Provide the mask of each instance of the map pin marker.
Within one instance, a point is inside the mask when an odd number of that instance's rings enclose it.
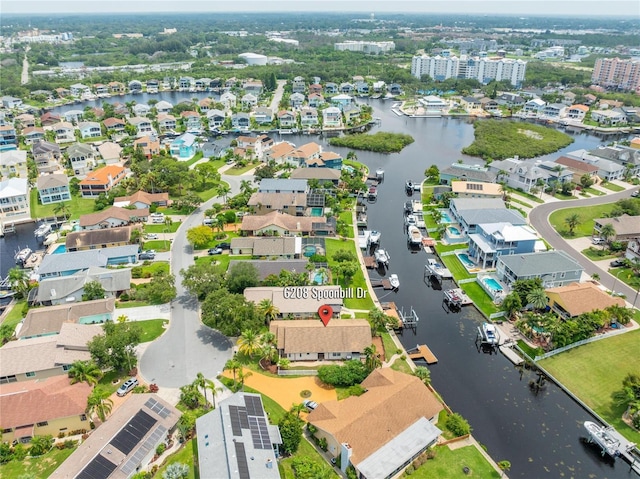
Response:
[[[320,318],[324,325],[326,327],[331,319],[333,314],[333,310],[331,306],[327,305],[323,305],[318,309],[318,313],[320,317]]]

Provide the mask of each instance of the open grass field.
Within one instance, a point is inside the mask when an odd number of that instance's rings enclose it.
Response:
[[[477,449],[472,446],[468,446],[453,450],[446,446],[440,446],[435,448],[436,454],[435,458],[427,461],[414,472],[410,477],[420,479],[432,478],[445,479],[456,479],[465,477],[469,477],[486,479],[499,478],[500,474],[491,466]],[[463,467],[468,467],[470,470],[469,475],[462,472]]]
[[[45,478],[50,477],[53,472],[75,451],[75,448],[59,450],[54,448],[46,454],[36,458],[27,458],[21,461],[14,460],[0,466],[0,477],[5,478],[18,478],[22,477]]]
[[[614,207],[614,203],[599,205],[593,205],[588,208],[581,207],[569,208],[558,210],[552,213],[549,218],[550,223],[563,238],[573,238],[577,237],[590,236],[593,230],[594,224],[593,220],[597,218],[603,218],[607,214],[611,212]],[[568,228],[564,220],[573,214],[578,214],[581,223],[576,227],[573,237],[568,235]]]
[[[79,219],[80,216],[87,214],[94,213],[95,200],[82,198],[78,196],[72,196],[71,200],[63,203],[68,207],[67,214],[70,219]],[[56,216],[55,210],[60,204],[53,204],[45,205],[39,204],[38,197],[38,190],[35,188],[30,191],[30,196],[31,218],[42,218]],[[59,212],[58,215],[62,216],[63,212]]]
[[[164,324],[169,322],[163,319],[153,319],[151,320],[139,321],[135,323],[141,326],[142,331],[141,338],[140,342],[143,343],[152,341],[156,339],[165,331]]]
[[[364,288],[368,293],[366,298],[348,298],[344,300],[345,307],[352,309],[369,310],[374,309],[374,303],[370,296],[362,269],[358,267],[356,274],[348,285],[344,284],[344,281],[341,277],[340,282],[341,286],[352,288]],[[336,239],[326,239],[325,242],[327,258],[330,270],[335,263],[332,258],[338,250],[343,249],[350,251],[356,256],[356,243],[352,240],[345,241]]]
[[[620,419],[626,407],[615,405],[612,399],[612,394],[621,388],[622,381],[628,373],[640,371],[640,330],[636,330],[631,332],[598,341],[572,349],[541,361],[538,364],[559,380],[571,391],[612,425],[622,434],[634,443],[640,443],[640,432],[634,431]]]

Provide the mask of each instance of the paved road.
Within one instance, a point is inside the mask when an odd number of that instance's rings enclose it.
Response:
[[[600,276],[599,282],[610,290],[625,294],[628,302],[637,307],[639,301],[637,291],[631,288],[584,256],[572,247],[570,243],[563,239],[550,224],[548,220],[550,214],[557,210],[565,208],[586,207],[614,202],[623,198],[629,198],[633,190],[629,189],[622,192],[610,194],[603,196],[571,201],[547,203],[537,206],[530,212],[529,219],[531,224],[552,247],[566,252],[582,265],[586,274],[590,276],[596,273]]]
[[[277,87],[272,98],[270,106],[271,110],[275,112],[279,111],[279,105],[283,95],[284,91],[284,87],[286,84],[286,80],[277,80]]]
[[[222,372],[225,362],[232,357],[232,343],[227,337],[201,323],[199,302],[185,290],[181,283],[180,270],[185,269],[194,263],[193,249],[186,240],[186,230],[201,224],[204,217],[204,212],[221,199],[213,197],[187,217],[178,230],[171,247],[171,271],[176,278],[177,297],[171,304],[171,319],[168,331],[145,349],[140,360],[140,372],[146,383],[157,383],[160,387],[177,388],[194,381],[198,372],[202,372],[205,377],[212,379]],[[232,195],[239,193],[240,182],[248,177],[222,175],[222,179],[231,185]]]
[[[23,61],[23,67],[21,75],[21,84],[23,85],[28,83],[29,81],[29,64],[27,55],[30,50],[31,49],[28,45],[25,51],[25,55]]]

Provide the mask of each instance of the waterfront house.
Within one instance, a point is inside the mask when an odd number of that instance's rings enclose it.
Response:
[[[76,140],[75,135],[75,130],[72,124],[65,121],[61,121],[51,127],[55,135],[55,142],[60,143],[72,142]]]
[[[120,161],[123,148],[119,144],[112,142],[105,142],[98,146],[98,152],[102,159],[104,163],[108,165],[116,163]]]
[[[393,83],[389,85],[388,84],[387,89],[389,93],[390,94],[394,96],[401,95],[403,94],[403,90],[401,85],[397,83]]]
[[[0,99],[1,102],[3,107],[7,109],[12,109],[20,107],[23,103],[22,99],[10,96],[2,96]]]
[[[279,111],[277,115],[280,128],[292,128],[297,126],[297,115],[293,112],[287,110],[283,111]]]
[[[25,145],[30,145],[36,142],[44,140],[45,136],[45,130],[40,127],[27,127],[22,130],[21,134],[24,138]]]
[[[178,81],[178,87],[180,91],[188,90],[193,87],[195,86],[195,79],[192,77],[184,76],[186,77],[180,77]]]
[[[583,314],[598,310],[603,310],[614,305],[625,309],[626,305],[624,298],[612,296],[598,287],[593,283],[588,281],[581,283],[576,282],[565,286],[551,288],[547,288],[545,291],[548,301],[549,309],[564,319],[575,318]]]
[[[273,112],[270,107],[258,107],[254,109],[253,116],[254,120],[259,124],[267,124],[272,122],[274,118]]]
[[[247,255],[260,258],[267,258],[292,259],[300,257],[302,250],[302,241],[300,237],[237,237],[231,239],[230,246],[231,255]],[[303,267],[299,272],[307,271]]]
[[[589,152],[592,155],[612,161],[625,167],[625,175],[636,176],[640,173],[640,151],[632,147],[622,146],[618,144],[605,146],[601,145]]]
[[[60,147],[55,143],[44,141],[38,141],[33,144],[31,148],[31,152],[35,162],[38,173],[47,173],[57,171],[61,169],[60,161],[62,157]]]
[[[76,124],[80,121],[81,121],[84,115],[84,111],[82,110],[77,109],[73,109],[67,111],[63,113],[64,120],[69,123]]]
[[[0,181],[0,224],[28,219],[30,218],[30,208],[28,180],[25,178],[14,178],[16,177]]]
[[[296,167],[300,167],[304,166],[306,162],[314,160],[319,159],[320,155],[322,152],[322,147],[318,144],[314,142],[309,142],[293,150],[286,161]]]
[[[131,268],[110,269],[98,267],[89,267],[88,269],[66,276],[44,279],[39,282],[37,287],[33,289],[29,296],[29,301],[31,305],[51,306],[64,305],[68,307],[72,304],[83,305],[89,303],[84,301],[76,303],[81,300],[86,283],[99,281],[105,292],[105,299],[99,301],[110,301],[131,288]],[[92,323],[98,319],[95,315],[95,311],[89,315],[79,316],[80,322],[87,316],[87,323]],[[40,307],[29,311],[39,311]],[[68,321],[65,316],[64,322]],[[113,315],[109,316],[113,320]]]
[[[138,94],[142,93],[143,87],[142,83],[140,81],[136,80],[131,80],[128,84],[128,88],[130,93],[133,94]]]
[[[217,128],[222,126],[225,120],[226,116],[224,112],[218,109],[211,109],[206,114],[208,121],[210,129],[213,128]]]
[[[490,183],[471,181],[455,181],[451,181],[452,192],[457,195],[458,198],[502,198],[504,193],[501,185],[496,183]]]
[[[554,161],[566,168],[573,173],[572,181],[579,185],[582,177],[586,174],[588,176],[597,183],[599,179],[597,175],[598,171],[598,167],[588,163],[564,156],[561,156]]]
[[[100,83],[97,83],[93,85],[93,90],[96,95],[107,95],[109,92],[108,86]]]
[[[45,112],[40,118],[40,122],[43,127],[52,126],[61,121],[61,117],[58,115],[54,113],[50,112]]]
[[[462,107],[468,111],[473,111],[481,109],[482,105],[480,99],[472,96],[465,96],[460,99],[460,103]]]
[[[492,183],[496,182],[497,173],[490,172],[488,168],[478,165],[470,165],[456,163],[440,171],[440,184],[447,185],[451,184],[453,180],[459,180],[477,182]]]
[[[243,109],[250,110],[258,104],[258,99],[255,95],[251,93],[246,93],[248,94],[243,95],[241,99],[241,105]]]
[[[355,89],[358,95],[362,95],[363,96],[369,95],[370,91],[370,87],[368,82],[363,80],[359,80],[355,82]]]
[[[308,168],[328,168],[340,170],[342,167],[342,156],[334,152],[321,152],[317,158],[310,158],[305,161],[304,166]]]
[[[133,223],[147,222],[150,213],[148,208],[134,208],[134,209],[115,206],[112,206],[103,210],[93,213],[86,214],[80,216],[79,225],[82,230],[90,230],[112,228],[129,225]]]
[[[435,444],[441,432],[435,425],[443,406],[434,393],[419,378],[388,368],[376,369],[362,382],[363,394],[339,401],[335,400],[322,402],[306,419],[316,430],[314,437],[327,442],[327,453],[334,458],[339,458],[340,469],[345,472],[350,465],[354,467],[358,478],[385,479],[395,477],[417,457]]]
[[[0,171],[2,179],[7,179],[14,177],[27,178],[28,169],[27,164],[27,152],[24,150],[9,150],[7,151],[0,151]]]
[[[97,164],[95,151],[91,145],[84,143],[76,143],[67,148],[66,152],[75,175],[85,174],[92,170]]]
[[[342,127],[342,114],[341,110],[337,107],[329,107],[322,110],[323,126],[327,128],[338,127]]]
[[[276,337],[276,346],[280,357],[293,361],[310,361],[337,360],[342,361],[352,359],[358,360],[364,353],[364,349],[372,345],[371,327],[367,319],[335,319],[325,326],[321,321],[313,320],[275,320],[270,322],[269,331]]]
[[[264,193],[308,193],[308,182],[305,180],[299,180],[276,178],[265,178],[260,181],[258,188],[258,191]]]
[[[0,146],[13,145],[17,145],[18,142],[16,128],[12,125],[7,124],[0,126]]]
[[[51,475],[49,479],[57,479],[95,477],[97,473],[104,478],[118,479],[132,477],[136,471],[144,470],[156,455],[157,446],[168,443],[182,413],[156,394],[132,394],[109,416],[109,420],[100,425],[99,430],[89,436]]]
[[[343,106],[343,114],[347,123],[351,124],[356,123],[360,120],[361,110],[357,105],[353,104]]]
[[[269,417],[263,406],[261,395],[242,392],[236,393],[220,401],[215,409],[196,419],[197,440],[197,468],[201,478],[214,477],[276,479],[281,478],[275,452],[282,441],[278,426],[269,424]],[[239,475],[236,471],[243,471]]]
[[[86,85],[79,83],[75,83],[77,84],[73,84],[69,87],[70,93],[73,96],[80,97],[84,95],[87,95],[91,93],[90,87]]]
[[[100,125],[98,122],[80,122],[78,125],[78,129],[80,133],[81,139],[94,138],[98,138],[102,136],[102,133]]]
[[[258,79],[247,79],[242,81],[242,88],[245,92],[250,93],[256,96],[262,95],[263,88],[263,84],[262,80]]]
[[[196,136],[190,133],[185,133],[172,141],[170,145],[170,154],[181,161],[185,161],[193,157],[197,150]]]
[[[148,79],[145,84],[147,93],[156,93],[158,92],[160,87],[160,83],[158,80],[154,79]]]
[[[541,278],[544,288],[568,285],[574,282],[579,282],[583,269],[581,265],[564,251],[557,250],[523,254],[505,255],[497,257],[496,274],[499,280],[508,286],[519,280],[524,280],[536,278]]]
[[[591,119],[599,124],[613,127],[618,126],[625,125],[628,123],[626,115],[619,108],[615,108],[611,110],[595,110],[591,112]]]
[[[565,117],[567,108],[566,105],[559,103],[551,103],[553,104],[548,104],[543,107],[542,111],[542,115],[546,118],[553,120],[556,120]]]
[[[241,136],[237,137],[237,147],[246,150],[252,156],[260,160],[264,159],[265,152],[271,148],[274,144],[273,139],[266,135],[261,135],[257,137]]]
[[[247,301],[251,301],[257,305],[265,299],[270,301],[278,309],[278,318],[304,320],[313,317],[312,321],[322,325],[322,323],[316,320],[319,307],[328,304],[333,310],[334,321],[339,321],[340,313],[343,306],[343,299],[341,296],[341,287],[337,285],[325,285],[323,286],[314,286],[319,294],[304,299],[285,297],[285,287],[249,287],[244,290],[244,296]]]
[[[525,103],[522,111],[529,116],[535,116],[542,112],[546,105],[545,101],[539,98],[535,98],[530,100]]]
[[[106,194],[121,181],[126,177],[126,171],[122,166],[116,165],[107,165],[88,174],[84,179],[80,181],[80,190],[83,198],[94,198],[98,196],[102,193]]]
[[[296,146],[288,142],[284,141],[275,144],[270,148],[264,152],[264,161],[266,162],[273,161],[277,164],[281,164],[287,162],[290,154],[292,153]]]
[[[250,126],[250,118],[249,114],[243,112],[239,112],[231,115],[231,120],[232,128],[236,130],[242,130],[240,131],[248,130]]]
[[[344,82],[339,85],[338,91],[339,89],[339,95],[337,96],[349,96],[354,93],[355,88],[353,84],[346,82]]]
[[[445,111],[449,109],[449,103],[441,98],[437,96],[433,95],[428,95],[424,97],[419,99],[418,102],[426,111],[427,114],[440,114]]]
[[[69,96],[70,95],[70,91],[68,89],[61,87],[57,88],[54,89],[54,90],[56,94],[59,99],[63,99]]]
[[[307,205],[307,193],[263,193],[257,192],[252,194],[247,203],[247,205],[253,214],[262,215],[277,211],[294,216],[304,216]]]
[[[305,101],[305,95],[302,93],[293,93],[289,98],[289,106],[294,109],[300,108],[304,103]]]
[[[113,81],[108,83],[108,87],[109,93],[114,94],[123,94],[125,91],[125,86],[122,82]]]
[[[173,108],[173,104],[165,100],[160,100],[155,106],[158,115],[163,114],[168,114]]]
[[[229,91],[225,91],[220,97],[219,103],[220,103],[227,109],[231,109],[235,107],[237,103],[237,99],[236,95],[235,95]]]
[[[594,219],[594,223],[593,236],[600,236],[601,229],[606,225],[611,225],[615,231],[615,235],[607,239],[610,241],[627,241],[635,238],[640,237],[640,216],[631,216],[625,213],[618,217],[610,218],[600,218]]]
[[[133,146],[135,149],[140,148],[142,152],[147,159],[151,159],[155,155],[159,155],[160,151],[160,141],[154,137],[148,136],[143,136],[137,139],[133,142]]]
[[[597,175],[602,180],[610,181],[624,178],[626,172],[626,168],[623,164],[594,155],[590,152],[584,149],[579,149],[566,154],[567,157],[590,164],[598,168]]]
[[[33,437],[49,435],[55,437],[75,431],[90,431],[90,426],[86,412],[87,400],[93,388],[85,382],[77,382],[71,385],[70,378],[63,376],[58,376],[41,379],[5,384],[0,383],[0,408],[3,412],[0,422],[0,427],[3,432],[3,441],[28,444]]]
[[[479,100],[480,106],[482,109],[490,113],[499,111],[499,105],[497,101],[488,97],[484,97]]]
[[[245,235],[252,236],[281,236],[312,235],[319,234],[326,235],[332,233],[326,230],[318,231],[318,227],[314,227],[314,223],[324,227],[327,223],[326,217],[306,217],[294,216],[277,211],[273,211],[264,215],[247,215],[243,217],[240,229]]]
[[[307,180],[305,181],[316,180],[321,184],[330,183],[336,186],[340,183],[341,171],[336,167],[329,166],[331,162],[327,162],[323,168],[318,167],[298,168],[291,172],[290,179]],[[331,154],[333,152],[326,152],[321,154],[321,158],[327,153]]]
[[[337,107],[342,111],[348,106],[354,104],[354,99],[351,95],[347,94],[340,94],[331,98],[331,104],[336,107]]]
[[[151,108],[149,105],[141,103],[137,103],[133,106],[132,111],[133,109],[133,115],[137,117],[146,117],[151,112]]]
[[[45,255],[37,270],[38,281],[48,278],[69,276],[83,270],[86,270],[92,267],[102,267],[123,265],[136,263],[139,250],[139,245],[128,245],[114,247],[79,251],[56,254]]]
[[[506,92],[500,95],[499,95],[497,99],[498,103],[512,107],[515,106],[519,106],[524,105],[525,101],[520,95],[513,93]]]
[[[200,116],[197,112],[193,111],[184,111],[180,113],[182,121],[187,132],[199,132],[202,127]]]
[[[126,122],[118,118],[112,117],[106,119],[102,122],[108,134],[119,135],[124,134],[125,130]]]
[[[154,131],[151,120],[147,118],[141,117],[132,117],[128,119],[128,123],[136,128],[136,136],[139,137],[154,133]]]
[[[71,200],[71,195],[69,187],[69,179],[63,172],[58,174],[47,174],[38,176],[37,181],[37,188],[40,200],[43,205],[58,203]]]
[[[539,188],[541,183],[543,187],[549,186],[554,181],[561,183],[570,182],[574,174],[569,169],[550,161],[530,160],[521,160],[516,157],[503,160],[493,161],[489,166],[489,171],[493,172],[497,175],[499,180],[506,181],[507,185],[513,188],[522,190],[528,193],[534,188]]]
[[[133,206],[137,209],[149,209],[152,205],[161,206],[167,206],[169,203],[169,194],[166,192],[154,193],[150,193],[140,190],[129,196],[117,197],[114,200],[114,206],[123,207],[121,208]]]
[[[506,208],[504,200],[496,198],[455,198],[450,201],[450,206],[451,218],[454,223],[459,223],[461,234],[471,234],[477,232],[477,226],[482,223],[508,223],[514,225],[527,225],[526,220],[518,211]]]
[[[515,226],[509,223],[482,223],[477,225],[476,232],[469,235],[469,243],[468,254],[478,266],[484,269],[494,268],[498,257],[504,255],[527,253],[533,253],[535,250],[536,242],[540,239],[530,227],[523,225],[519,225]]]
[[[585,105],[578,104],[568,107],[566,113],[566,117],[573,120],[580,121],[584,120],[585,116],[589,112],[589,107]]]

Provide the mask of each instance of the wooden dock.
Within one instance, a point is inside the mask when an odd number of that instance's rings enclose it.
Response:
[[[376,262],[374,257],[370,256],[364,256],[363,259],[364,264],[367,269],[375,269],[377,266],[377,262]]]
[[[427,364],[434,364],[438,362],[438,359],[426,345],[418,345],[413,349],[408,351],[409,357],[412,359],[418,359],[426,361]],[[412,353],[411,351],[417,351]]]

